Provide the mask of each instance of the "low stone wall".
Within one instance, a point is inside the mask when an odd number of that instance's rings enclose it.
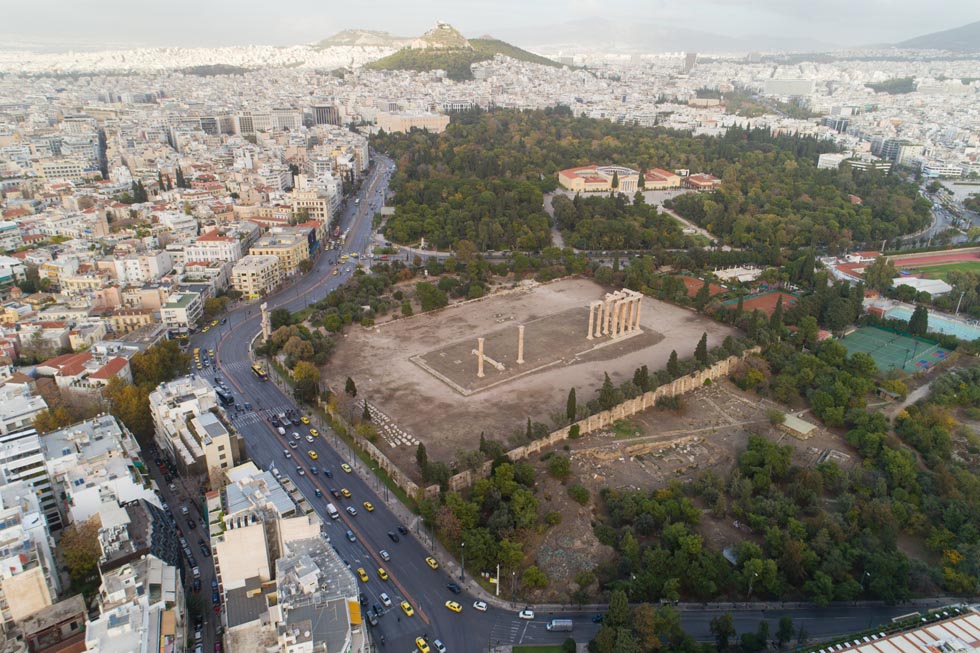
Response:
[[[319,403],[322,410],[344,426],[355,447],[361,448],[376,465],[387,473],[394,483],[400,487],[407,495],[418,501],[424,497],[434,496],[439,490],[438,486],[433,486],[423,489],[413,481],[403,472],[375,445],[369,441],[356,435],[355,431],[339,412],[330,409],[329,405],[321,400]]]
[[[507,457],[514,461],[526,458],[567,439],[572,426],[578,425],[580,436],[605,429],[617,421],[630,417],[654,406],[660,399],[679,396],[703,386],[707,380],[713,380],[729,375],[745,356],[760,353],[759,347],[748,350],[741,356],[731,356],[716,363],[710,367],[679,378],[654,390],[623,402],[607,410],[592,415],[580,421],[552,432],[547,436],[506,452]],[[492,461],[487,461],[475,470],[462,472],[450,478],[449,485],[450,490],[458,491],[470,487],[476,479],[486,477],[490,472]]]

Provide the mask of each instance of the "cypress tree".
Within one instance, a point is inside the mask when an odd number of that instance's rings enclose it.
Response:
[[[574,421],[577,411],[575,387],[572,387],[569,392],[566,405],[566,416],[570,421]]]
[[[678,360],[678,356],[676,350],[672,350],[667,365],[667,371],[671,378],[678,378],[680,375],[680,369]]]
[[[695,358],[702,366],[707,365],[708,358],[707,339],[707,335],[705,331],[699,341],[695,351]]]

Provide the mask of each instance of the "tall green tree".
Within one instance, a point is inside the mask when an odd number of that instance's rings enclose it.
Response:
[[[863,275],[865,284],[870,288],[883,292],[891,288],[894,279],[898,277],[898,272],[893,263],[884,256],[879,256],[869,265],[864,268]]]
[[[704,332],[696,347],[694,356],[700,365],[706,366],[708,362],[707,333]]]
[[[345,384],[345,393],[352,398],[356,398],[357,394],[357,390],[356,385],[354,381],[351,377],[347,377]]]
[[[698,290],[694,299],[695,307],[701,312],[710,300],[710,288],[709,281],[705,278],[703,285]]]
[[[676,350],[672,350],[667,363],[667,371],[671,378],[677,379],[680,375],[680,369],[678,357]]]
[[[566,418],[570,421],[574,421],[576,416],[577,409],[575,388],[574,387],[570,389],[566,403]]]
[[[601,410],[608,410],[615,406],[617,402],[616,392],[608,373],[604,373],[604,381],[599,393],[598,401]]]
[[[912,315],[909,319],[908,326],[909,333],[913,335],[924,336],[928,330],[928,310],[924,305],[920,304],[915,307]]]
[[[728,649],[729,641],[737,634],[734,625],[732,615],[727,612],[712,619],[709,626],[710,631],[714,637],[718,651],[723,652]]]

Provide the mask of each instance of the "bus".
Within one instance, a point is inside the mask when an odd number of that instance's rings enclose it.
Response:
[[[258,379],[262,381],[266,381],[268,377],[266,372],[260,365],[256,364],[251,367],[253,373]]]
[[[225,406],[229,406],[234,404],[235,400],[233,396],[228,392],[221,388],[216,388],[215,391],[219,399]]]

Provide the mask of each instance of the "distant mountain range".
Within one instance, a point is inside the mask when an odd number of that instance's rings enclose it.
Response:
[[[420,37],[412,39],[398,39],[385,33],[345,32],[325,40],[320,44],[336,45],[338,37],[346,40],[375,39],[387,38],[407,42],[397,52],[367,64],[367,68],[379,70],[414,70],[418,71],[445,70],[449,78],[457,80],[473,79],[470,66],[475,63],[492,59],[495,55],[500,54],[519,60],[543,65],[558,66],[556,62],[491,37],[468,40],[452,26],[445,23],[440,23]]]
[[[771,34],[743,37],[731,37],[660,23],[638,21],[592,18],[542,26],[516,27],[497,31],[499,37],[535,51],[548,53],[565,52],[580,52],[584,50],[629,54],[689,51],[712,53],[728,53],[758,51],[793,51],[800,52],[835,50],[837,45],[816,39],[794,38]]]
[[[944,50],[961,53],[974,52],[980,52],[980,20],[963,26],[920,36],[895,44],[896,48],[911,49],[921,49]]]

